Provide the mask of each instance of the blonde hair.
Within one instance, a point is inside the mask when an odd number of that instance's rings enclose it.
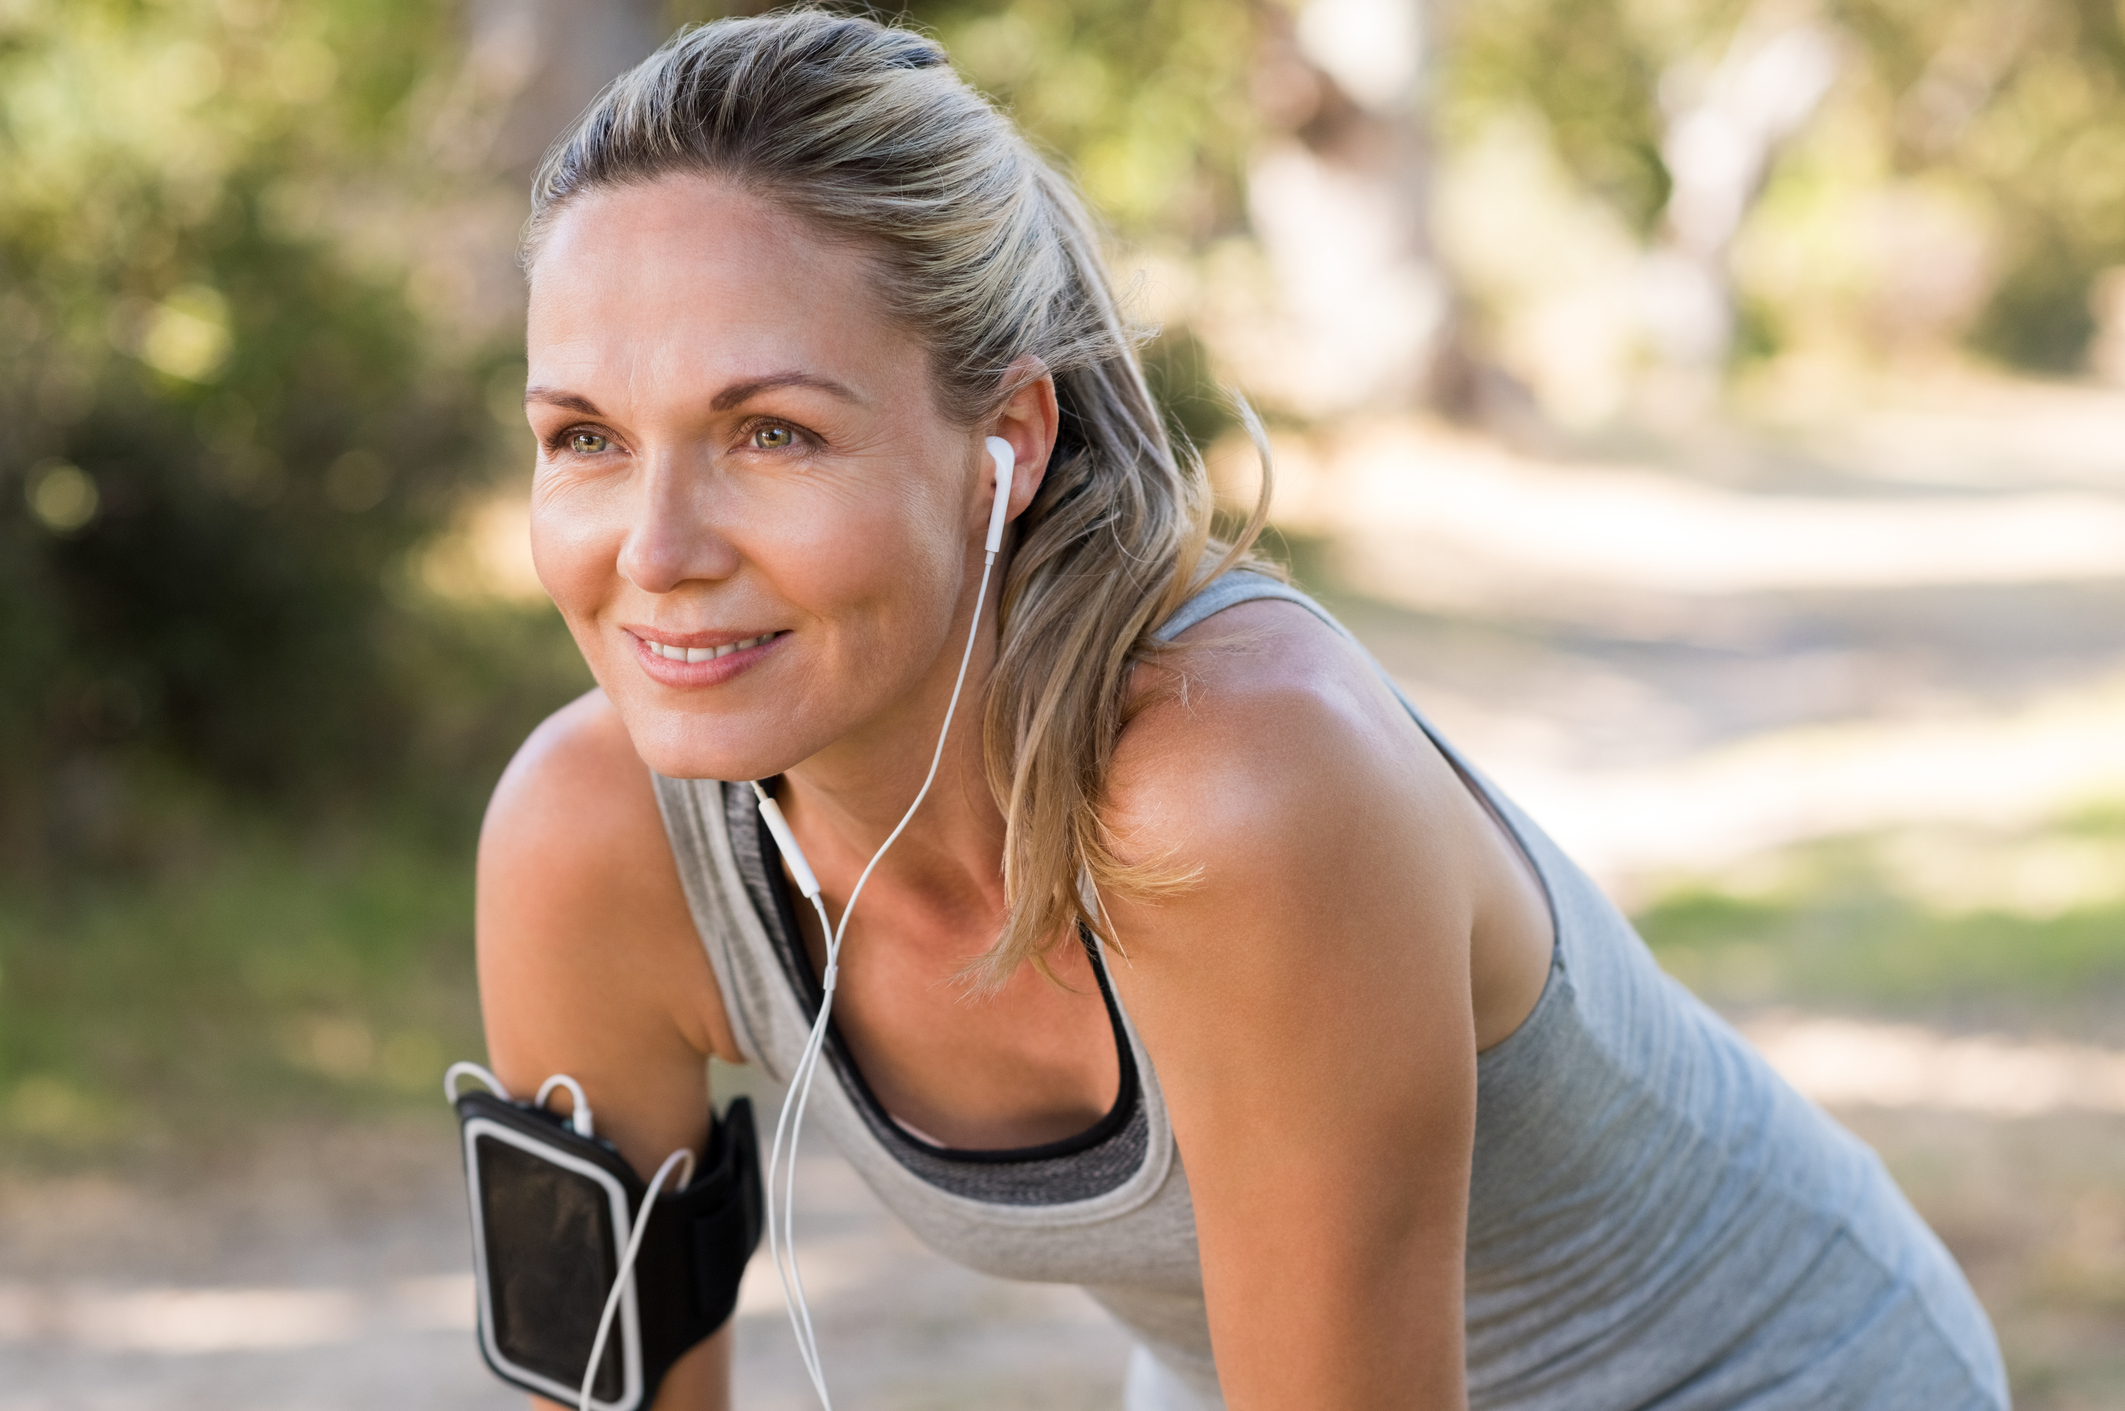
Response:
[[[1231,543],[1212,537],[1213,500],[1199,455],[1173,443],[1137,360],[1137,337],[1116,308],[1093,224],[1068,181],[1036,155],[1010,122],[964,84],[934,41],[899,27],[807,9],[688,28],[608,88],[545,158],[534,184],[526,263],[559,210],[585,191],[691,172],[733,183],[876,255],[889,313],[927,346],[941,410],[957,424],[975,426],[1017,390],[1007,370],[1030,354],[1053,376],[1061,411],[1059,436],[1038,495],[1020,518],[999,601],[1000,652],[988,685],[983,738],[988,781],[1008,822],[1003,864],[1008,916],[995,946],[969,969],[980,981],[998,983],[1080,925],[1105,934],[1079,878],[1106,895],[1149,895],[1187,882],[1158,861],[1129,867],[1116,856],[1099,811],[1135,664],[1161,653],[1149,634],[1203,583],[1238,562],[1261,568],[1248,552],[1267,514],[1268,470],[1252,518]]]

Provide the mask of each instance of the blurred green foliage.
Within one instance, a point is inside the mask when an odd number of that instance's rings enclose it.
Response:
[[[1540,114],[1564,163],[1587,187],[1613,204],[1640,237],[1652,234],[1667,202],[1670,180],[1660,150],[1662,123],[1657,94],[1661,74],[1679,53],[1706,42],[1729,19],[1733,4],[1707,3],[1652,17],[1626,0],[1501,0],[1455,8],[1449,21],[1453,57],[1443,66],[1440,121],[1447,140],[1467,140],[1476,126],[1501,110],[1522,106]]]
[[[282,810],[413,789],[476,791],[527,717],[582,680],[560,651],[535,648],[537,689],[498,693],[551,619],[438,601],[419,585],[416,555],[489,480],[505,443],[489,404],[512,375],[506,338],[457,336],[418,293],[417,245],[443,239],[451,201],[497,177],[452,164],[439,136],[464,54],[463,15],[415,0],[18,0],[0,9],[0,405],[17,431],[0,450],[0,836],[16,868],[102,852],[135,758],[169,759]],[[1970,337],[2011,362],[2071,367],[2092,330],[2090,287],[2125,255],[2125,45],[2115,7],[2054,0],[1944,7],[1913,0],[1840,0],[1826,12],[1852,49],[1825,128],[1845,147],[1860,132],[1881,156],[1857,178],[1887,182],[1934,176],[1982,197],[2003,263]],[[1244,228],[1244,167],[1265,132],[1249,87],[1265,36],[1289,24],[1292,6],[1272,0],[921,0],[906,11],[1074,171],[1123,239],[1182,254]],[[1679,66],[1717,52],[1746,9],[1740,0],[1501,0],[1442,11],[1436,112],[1446,139],[1515,104],[1540,113],[1572,171],[1646,233],[1666,201],[1660,85]],[[1191,329],[1174,327],[1147,351],[1180,428],[1201,441],[1225,430],[1210,357]],[[1765,356],[1780,343],[1779,309],[1747,299],[1743,354]],[[1829,179],[1805,141],[1774,174],[1765,207],[1781,210],[1779,186]],[[672,19],[699,18],[731,7],[678,0]]]
[[[1248,93],[1259,20],[1256,6],[1217,0],[922,0],[907,7],[907,17],[938,36],[968,79],[1004,105],[1036,141],[1064,159],[1096,208],[1127,238],[1172,244],[1198,243],[1242,228],[1244,163],[1261,127]]]
[[[418,552],[493,478],[509,408],[513,328],[468,342],[436,318],[420,290],[422,243],[447,244],[451,202],[500,186],[500,174],[451,162],[449,125],[465,51],[465,16],[418,0],[25,0],[0,10],[0,402],[16,431],[0,452],[0,838],[17,868],[115,854],[136,758],[173,759],[282,813],[366,805],[385,793],[421,790],[457,824],[530,718],[585,678],[550,651],[535,654],[535,687],[503,692],[534,629],[502,609],[439,601],[419,583]],[[1085,182],[1129,238],[1195,237],[1234,225],[1247,135],[1245,18],[1219,1],[982,4],[961,2],[914,10]],[[1219,430],[1201,347],[1178,328],[1151,350],[1189,431]]]
[[[33,1140],[18,1151],[87,1152],[152,1140],[248,1106],[320,1095],[382,1100],[477,1044],[470,970],[469,845],[486,788],[529,725],[588,679],[552,612],[429,592],[421,556],[513,454],[514,342],[439,319],[415,254],[450,237],[454,207],[494,178],[438,160],[431,135],[454,90],[464,44],[456,10],[407,0],[22,0],[0,7],[0,407],[14,433],[0,446],[0,1130]]]
[[[0,891],[0,1146],[11,1163],[61,1164],[190,1149],[274,1122],[405,1108],[440,1111],[435,1084],[447,1061],[481,1052],[472,970],[470,872],[459,855],[410,844],[387,829],[355,828],[295,839],[256,822],[223,822],[188,839],[187,866],[178,871],[110,878],[95,888],[55,892]]]
[[[970,81],[1006,108],[1029,136],[1077,179],[1094,209],[1122,241],[1184,255],[1245,229],[1245,166],[1263,128],[1249,86],[1264,18],[1264,4],[1212,0],[918,0],[905,8],[905,19],[936,35]],[[1236,425],[1209,351],[1191,328],[1161,327],[1144,350],[1147,374],[1176,434],[1204,449]]]
[[[902,17],[940,39],[968,80],[1007,109],[1031,139],[1075,177],[1097,213],[1120,240],[1184,255],[1245,228],[1245,162],[1262,129],[1248,89],[1262,20],[1261,5],[1210,0],[915,0]],[[1204,449],[1235,425],[1209,352],[1191,328],[1161,327],[1144,350],[1147,374],[1176,434]]]
[[[407,559],[484,479],[497,433],[484,386],[508,350],[459,347],[438,336],[409,293],[407,267],[346,237],[358,225],[413,221],[436,177],[424,173],[414,115],[440,60],[457,50],[456,16],[416,0],[237,0],[217,5],[73,0],[0,9],[0,406],[13,429],[0,459],[0,834],[14,868],[93,857],[124,828],[125,785],[142,757],[174,761],[221,786],[299,813],[436,781],[467,761],[468,702],[498,683],[480,678],[486,627],[455,620],[407,579]]]
[[[552,611],[433,591],[430,549],[525,456],[513,318],[454,319],[427,257],[474,229],[506,234],[479,206],[520,207],[520,179],[481,154],[482,95],[463,8],[411,0],[16,0],[0,6],[0,408],[15,429],[0,455],[0,1128],[56,1155],[105,1153],[240,1112],[428,1099],[442,1062],[479,1051],[469,946],[471,824],[501,763],[536,719],[588,681]],[[1188,243],[1238,224],[1249,17],[1214,0],[936,5],[915,12],[1076,171],[1125,239]],[[1220,428],[1202,345],[1176,328],[1149,349],[1178,426],[1207,440]]]
[[[895,6],[852,4],[830,7],[871,13],[935,36],[967,80],[1007,109],[1031,138],[1072,172],[1100,214],[1126,239],[1185,245],[1241,228],[1244,165],[1261,125],[1248,88],[1264,11],[1276,9],[1280,0],[908,0]],[[676,23],[697,23],[735,13],[761,13],[775,5],[728,0],[672,0],[666,10]]]
[[[456,318],[425,257],[522,209],[515,176],[480,164],[463,7],[410,0],[0,0],[0,409],[15,432],[0,447],[0,1129],[62,1150],[99,1151],[158,1112],[188,1123],[232,1105],[427,1101],[436,1066],[477,1044],[470,971],[469,840],[486,787],[531,723],[588,681],[552,612],[432,591],[426,553],[526,452],[514,401],[522,369],[509,320]],[[2034,368],[2077,366],[2093,325],[2088,294],[2105,269],[2125,263],[2125,49],[2115,8],[2072,0],[1836,0],[1826,11],[1852,49],[1825,114],[1774,169],[1763,208],[1782,219],[1832,189],[1929,182],[1983,210],[2000,266],[1969,337],[2001,358]],[[1180,261],[1245,230],[1244,171],[1267,131],[1252,87],[1265,40],[1288,36],[1294,0],[922,0],[906,11],[1076,175],[1122,241]],[[1868,842],[1827,846],[1784,891],[1680,890],[1642,917],[1665,961],[1715,994],[1908,997],[2110,984],[2116,909],[1938,916],[1887,880]],[[1569,168],[1641,237],[1654,236],[1669,190],[1661,149],[1663,78],[1725,42],[1744,0],[1499,0],[1442,11],[1434,112],[1447,143],[1506,109],[1539,114]],[[1146,348],[1153,382],[1179,431],[1204,444],[1230,427],[1199,331],[1175,325]],[[1784,305],[1748,301],[1746,352],[1775,349]],[[676,0],[674,22],[738,7]]]

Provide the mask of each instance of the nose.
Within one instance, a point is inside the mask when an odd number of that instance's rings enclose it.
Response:
[[[713,522],[712,497],[703,472],[668,452],[649,456],[645,472],[637,477],[638,492],[629,529],[620,551],[617,566],[622,577],[642,591],[654,594],[669,593],[688,581],[713,581],[730,577],[739,568],[739,554]]]

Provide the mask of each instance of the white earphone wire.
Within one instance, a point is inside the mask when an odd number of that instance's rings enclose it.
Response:
[[[681,1148],[672,1152],[661,1165],[649,1185],[641,1207],[636,1217],[598,1324],[578,1398],[578,1411],[590,1411],[592,1389],[597,1369],[655,1203],[667,1177],[675,1166],[682,1167],[677,1188],[683,1190],[693,1174],[695,1159],[690,1149]]]
[[[921,788],[902,818],[863,869],[844,907],[839,927],[830,927],[823,903],[815,892],[809,896],[828,941],[820,1007],[790,1081],[771,1148],[767,1179],[768,1227],[771,1251],[804,1364],[824,1411],[832,1410],[794,1245],[794,1194],[796,1145],[827,1031],[838,970],[838,954],[857,900],[876,866],[914,817],[935,780],[966,675],[997,550],[987,549],[969,632],[939,737]],[[785,1154],[785,1134],[788,1160],[780,1212],[775,1209],[776,1178]],[[1008,471],[999,478],[999,501],[1007,493]],[[753,787],[764,808],[769,797],[756,781]]]

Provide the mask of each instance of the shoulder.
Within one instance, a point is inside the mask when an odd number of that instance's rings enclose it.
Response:
[[[735,1049],[684,898],[648,768],[636,753],[616,709],[600,691],[593,691],[557,711],[528,736],[497,784],[481,829],[478,869],[478,931],[483,991],[567,991],[588,984],[604,995],[688,995],[673,1015],[700,1046],[731,1058]]]
[[[1125,863],[1166,863],[1210,878],[1260,868],[1326,868],[1331,882],[1374,849],[1353,835],[1368,834],[1375,840],[1420,838],[1426,845],[1404,854],[1405,869],[1452,869],[1459,783],[1359,648],[1301,606],[1280,600],[1259,600],[1230,607],[1181,634],[1171,657],[1139,669],[1128,718],[1108,774],[1103,817]]]
[[[538,821],[555,807],[630,810],[625,806],[648,785],[647,770],[634,749],[616,709],[602,691],[594,689],[549,716],[524,740],[497,784],[483,827],[483,833],[507,832],[524,823]]]
[[[490,800],[481,831],[480,862],[483,879],[493,870],[524,870],[518,881],[547,888],[594,883],[602,876],[636,878],[646,861],[668,851],[650,773],[635,751],[615,707],[595,689],[556,712],[533,731],[507,766]]]

